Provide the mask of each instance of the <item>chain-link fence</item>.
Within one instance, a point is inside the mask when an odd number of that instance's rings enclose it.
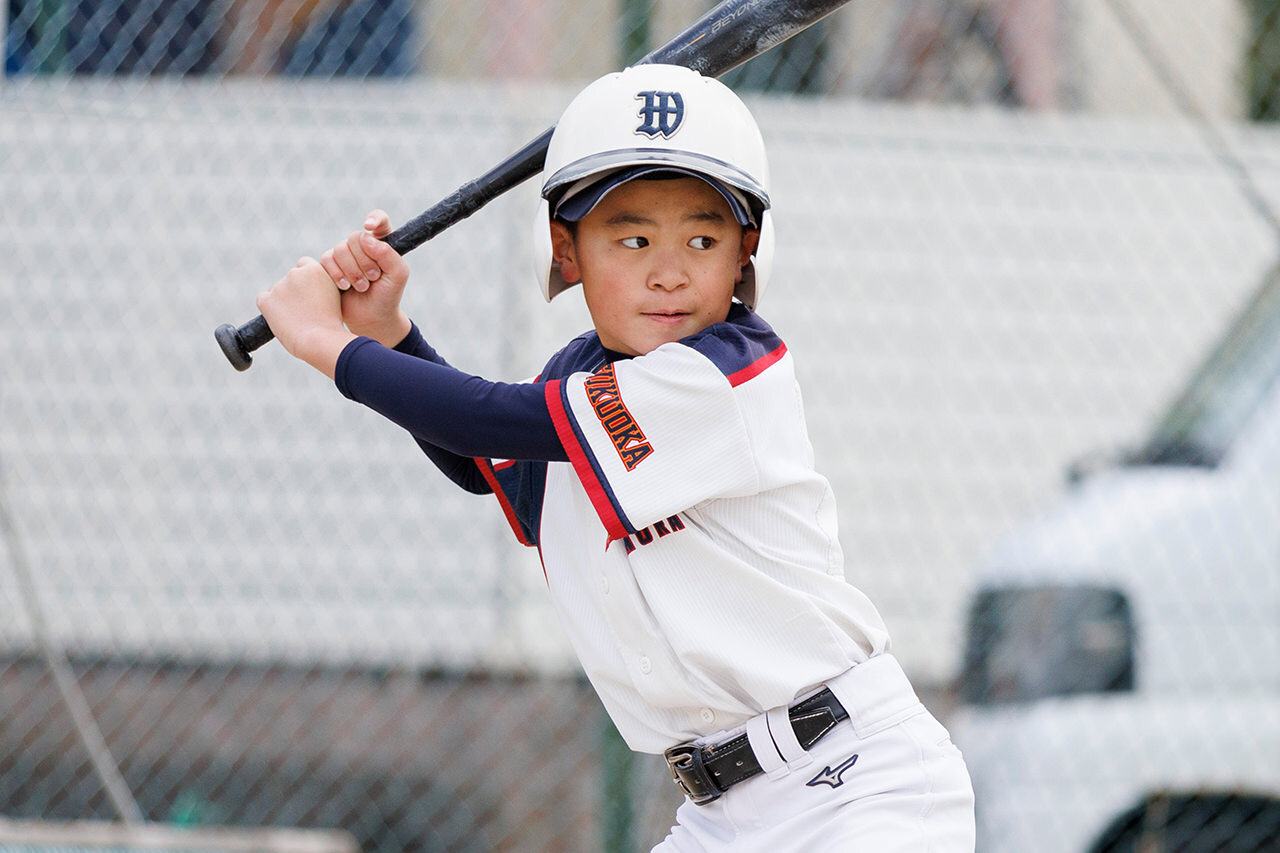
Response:
[[[660,759],[627,752],[580,675],[548,605],[538,555],[513,543],[496,504],[454,491],[405,437],[270,345],[244,375],[229,369],[211,331],[255,314],[253,298],[303,254],[319,252],[380,206],[401,222],[489,168],[552,123],[581,83],[648,52],[709,8],[702,0],[2,0],[5,75],[0,83],[0,603],[0,814],[5,820],[342,829],[364,851],[645,851],[664,835],[679,797]],[[984,851],[1271,851],[1280,849],[1280,291],[1273,281],[1280,233],[1280,139],[1272,128],[1280,86],[1280,1],[1251,0],[854,0],[828,19],[726,77],[755,108],[770,148],[780,249],[764,314],[789,342],[800,372],[818,465],[836,487],[848,576],[881,606],[903,663],[970,758]],[[414,252],[406,307],[452,364],[499,380],[529,377],[588,318],[574,298],[544,306],[533,282],[527,238],[535,191],[526,184]],[[37,849],[14,833],[0,820],[0,846]]]

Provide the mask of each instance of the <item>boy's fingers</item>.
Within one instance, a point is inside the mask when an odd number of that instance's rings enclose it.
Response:
[[[364,232],[360,241],[360,246],[363,251],[378,268],[384,273],[390,273],[400,271],[405,264],[401,255],[387,243],[377,238],[370,232]]]
[[[380,209],[376,209],[368,214],[364,224],[364,228],[376,237],[380,239],[390,234],[392,230],[388,214]]]
[[[351,287],[343,272],[335,260],[333,250],[329,250],[322,255],[320,259],[320,263],[330,277],[341,291],[346,291]]]
[[[362,269],[362,262],[354,256],[350,243],[350,236],[348,240],[335,245],[332,250],[333,265],[337,268],[337,275],[330,274],[341,290],[354,289],[361,291],[366,290],[368,284]]]
[[[357,290],[367,290],[369,284],[379,279],[382,274],[382,269],[376,260],[371,258],[367,252],[366,239],[375,244],[379,243],[368,231],[358,231],[351,234],[347,242],[347,247],[351,255],[356,278],[352,281]]]

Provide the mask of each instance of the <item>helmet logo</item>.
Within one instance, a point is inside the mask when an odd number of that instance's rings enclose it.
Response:
[[[643,120],[642,124],[634,130],[635,134],[644,134],[654,139],[660,135],[665,138],[669,138],[679,130],[684,118],[684,104],[682,96],[679,92],[651,91],[638,92],[635,99],[644,101],[644,105],[637,113]]]

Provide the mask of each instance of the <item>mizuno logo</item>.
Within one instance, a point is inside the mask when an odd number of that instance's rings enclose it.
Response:
[[[834,789],[844,785],[843,774],[854,766],[859,756],[855,754],[835,768],[828,766],[805,784],[811,787],[815,787],[819,785],[827,785]]]

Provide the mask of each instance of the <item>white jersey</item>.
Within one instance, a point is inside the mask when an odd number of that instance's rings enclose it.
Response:
[[[542,375],[549,407],[570,462],[503,462],[478,459],[522,542],[539,547],[549,589],[582,665],[623,737],[634,750],[656,753],[680,742],[734,728],[889,648],[884,622],[868,598],[844,579],[833,494],[827,481],[816,473],[791,357],[783,343],[759,317],[736,305],[727,321],[641,356],[609,363],[594,333],[578,338],[553,358]]]

